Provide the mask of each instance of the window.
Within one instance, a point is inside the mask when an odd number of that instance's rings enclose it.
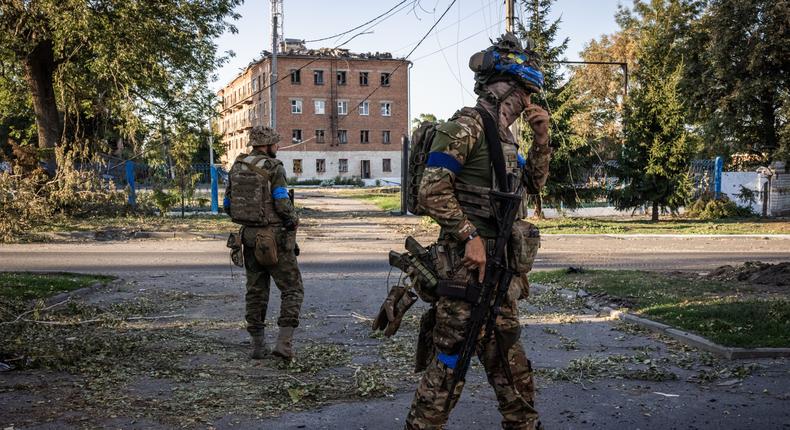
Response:
[[[391,133],[389,130],[386,130],[382,131],[382,141],[384,144],[388,144],[391,143]]]
[[[302,112],[302,100],[291,100],[291,113],[294,114],[301,114]]]
[[[347,130],[338,130],[337,136],[339,144],[344,144],[348,143],[348,135]]]
[[[390,73],[381,73],[380,78],[381,87],[382,86],[389,86],[390,84]]]
[[[315,114],[320,115],[326,114],[325,113],[325,107],[326,103],[325,100],[315,100],[314,103]]]
[[[325,161],[324,159],[317,159],[316,162],[316,172],[319,173],[324,173],[326,172],[326,168]]]
[[[302,160],[300,159],[294,159],[293,162],[293,172],[296,176],[297,175],[302,173]]]
[[[363,116],[368,116],[369,114],[369,102],[367,101],[363,101],[359,106],[359,114]]]
[[[389,102],[381,102],[380,107],[381,115],[384,116],[391,116],[391,103]]]
[[[348,160],[346,159],[339,159],[338,168],[338,172],[341,173],[347,173],[348,171]]]
[[[338,101],[337,104],[338,115],[347,115],[348,113],[348,101]]]
[[[365,143],[369,143],[369,130],[361,130],[360,133],[360,143],[367,144]]]
[[[300,129],[293,129],[292,132],[292,141],[295,142],[301,142],[302,140],[302,130]]]
[[[314,84],[317,85],[323,85],[324,83],[324,74],[323,70],[315,70],[314,73]]]
[[[382,171],[385,172],[391,172],[391,159],[386,158],[382,160]]]
[[[367,72],[360,72],[359,77],[359,82],[360,86],[367,86],[369,85],[368,80],[369,73]]]
[[[325,141],[325,130],[321,129],[315,131],[316,143],[324,143]]]
[[[346,71],[338,71],[337,74],[337,84],[340,85],[346,85],[346,75],[347,75]]]
[[[294,84],[299,84],[301,83],[300,70],[296,69],[298,70],[291,70],[291,83]]]

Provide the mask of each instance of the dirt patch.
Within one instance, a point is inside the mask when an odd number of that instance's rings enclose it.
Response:
[[[790,286],[790,262],[786,262],[775,264],[765,263],[757,261],[751,261],[739,266],[733,266],[727,265],[719,267],[707,275],[706,278],[721,281],[732,281],[747,282],[753,284],[775,286]]]

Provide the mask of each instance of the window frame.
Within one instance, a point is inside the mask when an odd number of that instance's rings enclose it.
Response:
[[[380,104],[380,113],[382,117],[391,117],[392,115],[392,102],[388,101],[381,101]],[[385,111],[385,105],[386,107],[386,114]]]
[[[360,71],[359,74],[359,85],[362,86],[369,86],[369,72],[365,71]]]
[[[301,115],[303,112],[303,101],[300,99],[291,99],[291,114],[297,115]]]
[[[337,139],[339,144],[347,144],[348,142],[348,130],[346,129],[338,129],[337,132]],[[340,136],[344,136],[343,140]]]
[[[337,111],[338,115],[348,115],[348,100],[337,100]],[[340,109],[342,105],[343,109]]]
[[[298,143],[303,142],[303,138],[302,129],[292,129],[292,143]]]
[[[392,171],[391,159],[389,158],[383,158],[382,161],[382,172],[384,172],[391,173]]]
[[[391,131],[389,130],[382,130],[382,143],[385,144],[391,144]]]
[[[325,143],[325,129],[316,129],[315,132],[315,137],[316,143]]]
[[[290,73],[291,79],[291,84],[294,85],[301,85],[301,70],[299,69],[291,69]]]
[[[324,99],[314,99],[314,114],[317,115],[325,115],[326,113],[326,100]],[[322,103],[322,108],[321,112],[318,112],[318,103]]]
[[[347,84],[347,71],[343,70],[339,70],[337,71],[336,72],[336,81],[337,85],[342,86],[348,85]],[[342,75],[342,79],[341,81],[341,77]]]
[[[319,85],[323,85],[325,84],[324,75],[324,70],[318,69],[317,70],[313,70],[314,74],[314,85],[318,86]]]
[[[359,109],[358,109],[360,117],[361,116],[369,116],[369,101],[365,100],[359,104]]]
[[[326,160],[324,159],[316,159],[316,173],[326,173]]]
[[[390,72],[381,72],[380,75],[380,85],[383,87],[389,87],[391,84],[391,78],[390,80],[392,73]]]
[[[340,158],[342,159],[338,159],[338,173],[348,173],[348,159],[346,159]]]
[[[363,144],[369,144],[370,142],[370,130],[366,129],[362,129],[361,131],[360,129],[360,143]]]

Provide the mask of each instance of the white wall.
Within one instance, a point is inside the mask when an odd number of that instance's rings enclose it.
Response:
[[[754,172],[722,172],[722,178],[721,191],[732,201],[741,206],[745,207],[748,205],[737,198],[741,191],[741,186],[751,190],[757,193],[757,202],[749,206],[755,214],[762,214],[762,185],[765,181],[760,173]]]
[[[318,151],[279,151],[276,157],[283,162],[288,178],[296,177],[301,180],[316,179],[330,179],[340,176],[346,178],[361,177],[361,170],[362,160],[369,160],[371,168],[371,180],[365,180],[366,185],[373,185],[377,179],[394,183],[401,184],[401,165],[402,153],[398,151],[334,151],[330,152]],[[293,159],[302,159],[302,173],[296,176],[293,171]],[[339,173],[339,159],[348,159],[348,171],[344,173]],[[316,159],[325,159],[325,173],[316,172]],[[382,159],[390,159],[391,172],[384,172]]]

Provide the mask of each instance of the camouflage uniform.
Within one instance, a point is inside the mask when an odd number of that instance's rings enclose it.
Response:
[[[438,126],[420,188],[419,201],[426,211],[441,227],[441,238],[455,242],[461,247],[470,233],[476,230],[486,243],[496,235],[496,225],[488,218],[465,213],[458,196],[459,187],[472,186],[491,188],[493,184],[488,148],[484,135],[480,113],[465,107],[449,121]],[[531,365],[519,340],[520,332],[517,303],[521,289],[517,278],[510,286],[507,299],[496,321],[496,335],[487,340],[480,336],[477,354],[485,368],[489,382],[495,390],[503,420],[501,425],[506,429],[533,429],[538,423],[538,414],[534,407],[534,386]],[[406,424],[407,429],[440,429],[448,419],[450,410],[444,409],[455,364],[452,357],[456,356],[465,336],[465,326],[472,310],[469,303],[441,296],[436,303],[436,324],[433,330],[433,340],[438,352],[423,375],[416,392]],[[500,127],[500,137],[508,171],[522,171],[525,194],[537,194],[546,181],[551,150],[545,145],[533,145],[525,160],[518,156],[515,140],[509,130]],[[506,351],[515,386],[509,385],[495,339],[502,343],[502,349]],[[454,406],[463,388],[463,382],[458,382],[450,409]]]
[[[298,327],[300,310],[304,294],[302,279],[295,253],[295,231],[288,231],[283,225],[298,224],[298,217],[287,192],[285,171],[281,161],[270,157],[255,147],[248,155],[242,154],[236,162],[242,159],[250,160],[256,156],[261,160],[255,164],[272,173],[271,184],[274,210],[278,219],[265,228],[274,229],[277,247],[278,263],[274,266],[268,267],[260,265],[254,255],[257,234],[263,227],[246,226],[242,228],[242,240],[247,282],[246,305],[246,319],[248,332],[254,336],[263,334],[270,290],[270,281],[273,277],[276,286],[281,292],[281,308],[277,323],[279,327]],[[226,204],[232,199],[230,178],[225,193]]]

